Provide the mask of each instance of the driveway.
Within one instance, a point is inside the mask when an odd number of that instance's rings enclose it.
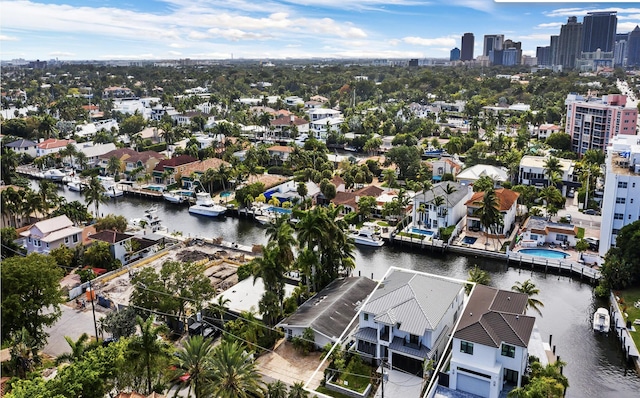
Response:
[[[262,355],[256,359],[256,364],[259,372],[264,376],[266,380],[273,379],[280,380],[288,385],[292,385],[297,382],[301,382],[305,383],[310,380],[322,360],[322,353],[318,352],[314,352],[304,355],[295,350],[292,344],[285,339],[281,339],[276,345],[273,351]],[[319,386],[324,374],[324,370],[329,365],[326,361],[318,371],[308,387],[314,390]]]
[[[70,336],[75,342],[84,332],[91,336],[95,336],[95,331],[90,303],[87,304],[87,308],[82,311],[77,310],[73,302],[70,303],[61,305],[62,316],[52,327],[44,329],[50,336],[43,350],[44,353],[54,357],[70,352],[70,348],[63,336]],[[96,311],[96,320],[102,318],[106,314]]]

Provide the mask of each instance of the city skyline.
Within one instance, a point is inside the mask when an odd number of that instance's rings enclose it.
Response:
[[[617,33],[628,33],[640,24],[640,8],[630,3],[495,3],[490,0],[456,0],[427,2],[416,0],[298,0],[268,0],[258,4],[247,0],[222,1],[210,0],[195,2],[184,0],[143,0],[135,2],[120,0],[33,0],[29,1],[3,1],[0,22],[0,44],[2,60],[17,59],[103,60],[110,59],[226,59],[231,58],[266,59],[301,58],[447,58],[454,47],[461,48],[461,36],[467,32],[475,34],[474,57],[483,54],[483,36],[488,35],[504,35],[505,39],[522,42],[522,54],[536,56],[536,47],[549,45],[550,35],[557,35],[569,16],[576,16],[580,22],[588,11],[618,11]]]

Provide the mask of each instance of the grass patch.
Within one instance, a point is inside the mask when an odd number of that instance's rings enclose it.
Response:
[[[581,227],[578,227],[577,229],[577,233],[576,237],[579,239],[583,239],[585,234],[585,228]]]
[[[350,397],[344,394],[334,391],[322,386],[321,386],[316,389],[319,393],[320,393],[336,398],[350,398]]]
[[[373,369],[359,358],[354,356],[350,361],[344,372],[333,382],[335,384],[363,394],[370,382],[371,376]],[[369,377],[362,377],[367,376]]]
[[[380,226],[384,227],[388,227],[391,225],[388,222],[384,221],[379,221],[376,223]]]
[[[619,304],[622,311],[627,314],[625,321],[629,320],[633,323],[636,319],[640,319],[640,309],[635,307],[633,303],[640,301],[640,287],[636,288],[628,289],[621,291],[616,291],[614,295],[620,297]],[[640,326],[635,325],[637,331],[629,331],[629,332],[633,339],[636,347],[640,347]]]
[[[409,233],[405,232],[401,232],[397,234],[397,235],[405,237],[408,237],[412,239],[419,240],[423,240],[426,236],[421,234]]]

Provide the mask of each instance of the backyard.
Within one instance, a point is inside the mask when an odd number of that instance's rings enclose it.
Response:
[[[633,322],[638,319],[640,319],[640,287],[614,292],[616,296],[620,297],[619,303],[622,310],[625,314],[625,320]],[[628,330],[635,343],[636,347],[640,348],[640,325],[634,325],[635,331]]]

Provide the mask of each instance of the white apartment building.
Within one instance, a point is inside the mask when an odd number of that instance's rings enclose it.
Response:
[[[600,231],[599,255],[604,256],[611,247],[615,246],[617,234],[621,228],[640,219],[640,136],[619,136],[614,138],[607,150],[604,195],[602,203],[602,219]]]
[[[548,156],[538,156],[524,155],[521,160],[519,167],[518,180],[521,185],[531,185],[541,187],[545,187],[549,185],[549,177],[546,173],[545,168],[545,164],[549,158]],[[565,196],[570,188],[577,188],[581,186],[574,174],[574,169],[575,163],[571,160],[561,158],[557,158],[561,166],[561,173],[560,177],[562,186],[561,189],[562,195]]]

